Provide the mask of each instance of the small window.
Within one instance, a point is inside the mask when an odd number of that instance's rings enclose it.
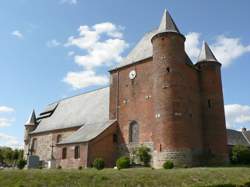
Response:
[[[74,153],[75,160],[76,159],[80,158],[80,146],[75,146]]]
[[[166,69],[168,73],[170,72],[170,68],[168,66]]]
[[[113,134],[113,143],[117,143],[118,142],[118,138],[117,134]]]
[[[211,108],[212,107],[211,102],[210,98],[209,100],[208,98],[208,108]]]
[[[59,143],[62,139],[62,136],[60,134],[58,135],[57,136],[57,141],[55,142]]]
[[[62,150],[62,159],[66,159],[67,157],[67,148],[65,146]]]

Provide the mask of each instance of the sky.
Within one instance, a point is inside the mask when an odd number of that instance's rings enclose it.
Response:
[[[57,100],[108,85],[109,79],[108,69],[119,64],[145,33],[158,27],[163,12],[165,8],[170,12],[179,29],[186,36],[185,49],[195,64],[203,41],[207,41],[218,60],[222,63],[222,77],[227,128],[239,130],[243,127],[250,129],[250,36],[250,26],[249,22],[250,16],[250,1],[246,0],[237,1],[229,0],[206,0],[202,1],[198,0],[181,1],[167,0],[115,0],[35,0],[9,0],[0,2],[0,92],[0,146],[10,146],[14,148],[20,148],[23,144],[24,125],[33,109],[39,114],[46,105]]]

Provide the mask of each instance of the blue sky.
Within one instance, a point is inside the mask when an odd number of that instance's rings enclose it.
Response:
[[[0,58],[0,146],[5,145],[17,147],[23,143],[23,126],[33,108],[39,113],[49,103],[62,98],[107,85],[108,78],[107,70],[121,61],[143,35],[158,26],[164,9],[168,9],[180,30],[187,37],[186,48],[188,53],[195,62],[203,40],[207,41],[217,57],[223,65],[222,72],[225,105],[228,127],[239,129],[243,126],[250,128],[250,76],[249,72],[250,66],[250,27],[249,23],[250,15],[250,2],[246,0],[239,1],[227,0],[217,1],[213,0],[205,1],[193,0],[187,1],[161,0],[139,0],[135,1],[129,0],[105,0],[101,1],[93,0],[9,0],[0,2],[0,49],[1,53]]]

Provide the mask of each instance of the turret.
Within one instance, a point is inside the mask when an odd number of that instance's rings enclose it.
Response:
[[[28,119],[26,123],[25,124],[25,132],[24,141],[26,146],[28,144],[30,139],[29,137],[29,133],[33,131],[37,127],[37,123],[36,118],[35,111],[33,110]]]
[[[222,86],[221,75],[221,65],[218,61],[214,55],[206,42],[203,42],[203,44],[196,66],[200,71],[200,78],[201,98],[201,102],[203,114],[203,126],[204,146],[204,150],[206,155],[210,157],[209,161],[213,160],[217,162],[224,162],[228,160],[227,143],[226,130],[225,119],[224,106]]]
[[[185,94],[186,87],[188,83],[187,79],[183,73],[184,69],[187,68],[186,60],[186,56],[184,48],[185,37],[180,32],[169,13],[165,10],[159,27],[156,33],[151,40],[153,47],[153,73],[154,77],[153,82],[152,96],[155,116],[154,133],[153,137],[158,159],[156,165],[160,166],[165,159],[173,159],[176,164],[184,164],[190,165],[192,162],[191,149],[192,151],[190,128],[187,122],[190,118],[185,111],[188,105],[187,101],[187,97]]]

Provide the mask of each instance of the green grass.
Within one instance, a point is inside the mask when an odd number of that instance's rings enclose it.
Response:
[[[94,169],[72,170],[45,170],[47,169],[39,170],[0,170],[0,187],[28,187],[39,186],[43,187],[52,186],[64,187],[79,186],[83,186],[100,187],[98,186],[110,187],[114,186],[117,187],[121,186],[126,187],[161,187],[170,186],[170,187],[181,186],[237,186],[250,184],[250,168],[246,167],[218,167],[214,168],[199,168],[179,169],[165,170],[161,169],[157,170],[153,170],[149,168],[116,170],[112,169],[106,169],[99,171]]]

